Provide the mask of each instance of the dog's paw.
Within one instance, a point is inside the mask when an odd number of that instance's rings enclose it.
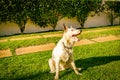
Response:
[[[80,70],[81,72],[82,68],[77,68],[79,72]]]
[[[56,80],[60,80],[58,79],[53,79]]]
[[[50,73],[55,73],[55,71],[50,71]]]
[[[55,76],[54,80],[59,80],[59,78]]]
[[[76,74],[79,75],[83,75],[80,73]]]

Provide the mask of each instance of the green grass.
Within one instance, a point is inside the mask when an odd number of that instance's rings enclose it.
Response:
[[[112,41],[100,43],[91,44],[87,45],[77,46],[79,47],[74,47],[74,54],[75,62],[77,67],[81,67],[84,69],[80,72],[84,75],[80,76],[76,75],[73,71],[73,70],[70,69],[60,72],[60,80],[119,80],[120,78],[120,50],[120,40],[115,40],[117,41]],[[42,52],[39,52],[31,54],[24,55],[18,56],[14,56],[6,58],[1,58],[0,61],[0,80],[53,80],[55,74],[51,74],[49,73],[48,60],[51,56],[51,52],[53,51],[46,51]]]
[[[120,29],[118,30],[109,30],[97,32],[94,32],[84,33],[79,36],[81,39],[90,39],[99,37],[103,37],[113,35],[118,36],[116,35],[120,35]],[[102,29],[101,28],[101,30],[102,30]]]

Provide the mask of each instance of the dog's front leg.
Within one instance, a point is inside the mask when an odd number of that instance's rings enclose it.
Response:
[[[73,60],[71,63],[71,65],[74,71],[77,75],[81,75],[83,74],[79,73],[78,69],[77,69],[75,64]]]
[[[59,80],[59,66],[60,60],[58,58],[56,61],[55,59],[56,66],[55,64],[56,70],[56,72],[54,80]]]

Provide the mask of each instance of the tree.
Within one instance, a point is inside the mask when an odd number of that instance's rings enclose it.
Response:
[[[61,12],[60,14],[61,10],[61,6],[62,0],[46,0],[50,3],[46,4],[49,6],[48,9],[48,14],[47,12],[48,17],[47,15],[48,21],[48,23],[51,27],[52,25],[53,30],[55,30],[57,23],[62,17]]]
[[[29,18],[36,24],[40,25],[40,27],[44,27],[47,26],[48,21],[47,18],[48,14],[47,16],[48,11],[48,7],[47,2],[48,4],[47,0],[32,0],[34,1],[30,1],[32,2],[27,5],[29,11],[27,12],[31,12],[29,14]],[[31,5],[32,5],[32,6],[31,7]]]
[[[9,13],[10,16],[9,16],[10,21],[17,23],[22,33],[24,32],[24,29],[25,29],[25,25],[28,19],[28,15],[27,15],[27,12],[25,6],[27,4],[27,0],[25,1],[24,0],[19,0],[17,1],[15,0],[15,1],[12,1],[12,4],[11,5],[13,9],[12,9],[12,12],[10,11],[11,12],[11,14]],[[11,9],[10,10],[11,10]]]
[[[1,7],[0,12],[0,23],[8,21],[7,20],[7,16],[8,12],[7,8],[9,4],[9,1],[0,1],[0,9]]]
[[[61,18],[59,17],[61,17],[59,13],[55,10],[50,10],[48,14],[48,23],[53,29],[54,30],[55,30],[57,23]]]
[[[62,6],[63,13],[62,11],[61,13],[66,16],[71,18],[72,17],[76,17],[82,28],[84,27],[84,24],[86,20],[89,15],[90,12],[93,11],[98,12],[100,7],[101,7],[101,0],[93,0],[95,1],[91,0],[64,0]]]
[[[92,0],[80,0],[82,1],[77,0],[76,4],[75,2],[76,15],[77,19],[79,22],[82,28],[84,27],[84,24],[88,17],[91,11],[97,12],[96,13],[100,11],[101,3],[101,1],[99,0],[94,1]]]
[[[108,12],[109,18],[111,25],[114,25],[114,20],[115,18],[120,16],[120,8],[119,10],[120,6],[120,2],[118,1],[106,1],[104,7],[104,8],[106,12],[107,14]],[[120,20],[119,23],[120,25]]]
[[[28,19],[27,12],[25,8],[25,4],[27,3],[27,0],[17,0],[19,1],[15,0],[2,0],[0,4],[1,4],[1,8],[2,8],[0,12],[1,12],[0,17],[0,22],[5,22],[9,21],[12,22],[17,23],[20,28],[20,29],[23,34],[25,27],[25,25]]]
[[[96,1],[90,0],[30,0],[2,0],[0,3],[0,8],[1,6],[0,13],[0,22],[6,22],[8,21],[13,22],[18,24],[22,33],[24,32],[25,26],[26,23],[28,19],[30,19],[36,24],[40,25],[40,27],[47,27],[45,26],[49,25],[53,27],[53,30],[55,30],[56,25],[59,20],[63,17],[67,17],[66,16],[70,18],[72,17],[76,17],[82,27],[84,27],[84,24],[88,16],[91,11],[99,12],[101,10],[99,9],[101,5],[101,0],[94,0]]]

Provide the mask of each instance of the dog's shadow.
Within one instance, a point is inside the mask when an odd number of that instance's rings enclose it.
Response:
[[[83,68],[83,70],[85,70],[89,68],[90,67],[98,66],[106,64],[111,62],[120,60],[120,56],[103,56],[101,57],[94,57],[83,59],[79,59],[75,61],[76,66],[79,67]]]
[[[83,59],[79,59],[75,61],[76,67],[81,68],[83,69],[79,72],[81,73],[85,70],[86,70],[91,67],[103,65],[111,62],[120,60],[120,56],[103,56],[99,57],[92,57]],[[73,70],[67,70],[69,71],[65,70],[67,71],[61,76],[64,76],[71,73]]]

